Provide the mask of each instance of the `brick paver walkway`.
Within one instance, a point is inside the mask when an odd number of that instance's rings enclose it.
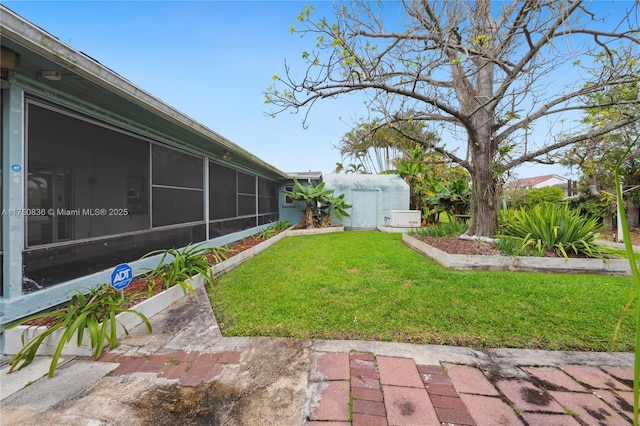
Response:
[[[372,353],[354,352],[318,353],[311,376],[312,382],[322,390],[311,404],[312,408],[307,420],[306,426],[391,426],[454,425],[467,426],[520,425],[538,426],[621,425],[631,424],[633,405],[633,393],[629,385],[633,377],[633,369],[572,365],[561,365],[557,367],[521,367],[523,378],[509,379],[492,377],[478,368],[464,365],[417,365],[412,358],[376,356]],[[176,380],[181,386],[197,386],[214,381],[226,365],[239,363],[242,353],[238,351],[210,352],[163,350],[145,357],[111,352],[101,355],[100,361],[121,363],[113,372],[114,376],[138,373],[154,373],[159,377]]]
[[[346,349],[318,349],[311,345],[312,361],[307,392],[307,402],[301,417],[308,426],[367,425],[403,426],[457,425],[464,426],[525,425],[534,426],[593,425],[614,426],[631,424],[633,401],[633,368],[609,367],[605,356],[601,367],[592,365],[569,365],[570,361],[550,361],[554,356],[548,356],[543,366],[530,366],[536,362],[536,356],[528,353],[526,360],[519,359],[508,367],[484,362],[485,370],[473,365],[454,364],[461,361],[444,362],[436,355],[420,358],[436,365],[423,365],[398,350],[385,352],[395,354],[383,356],[366,350],[357,351]],[[100,360],[121,363],[111,374],[118,376],[139,373],[155,374],[184,386],[199,386],[215,381],[228,365],[242,364],[244,352],[250,347],[234,341],[216,346],[207,343],[221,338],[205,293],[198,308],[200,317],[190,314],[183,322],[177,310],[166,315],[175,327],[153,326],[162,332],[149,336],[146,330],[124,344],[101,356]],[[300,420],[292,420],[291,425],[299,426]],[[504,371],[504,378],[495,371]],[[468,358],[468,363],[474,363],[473,358]]]
[[[307,426],[367,425],[468,425],[488,426],[497,425],[625,425],[631,423],[633,396],[628,385],[633,373],[631,369],[566,365],[555,367],[522,367],[522,378],[506,379],[489,375],[478,368],[461,365],[418,365],[410,358],[375,356],[371,353],[319,353],[311,377],[322,390],[318,399],[307,419]]]
[[[111,362],[120,362],[119,366],[112,372],[112,376],[119,376],[138,372],[155,373],[159,377],[170,379],[177,379],[181,386],[198,386],[202,384],[212,382],[219,374],[224,366],[228,364],[237,364],[240,359],[241,353],[236,351],[229,351],[214,353],[201,353],[197,351],[188,352],[183,351],[162,350],[152,356],[129,356],[113,352],[106,353],[100,357],[98,361]]]

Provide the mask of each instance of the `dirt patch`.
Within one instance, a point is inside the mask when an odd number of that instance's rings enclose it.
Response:
[[[629,404],[625,399],[618,395],[614,395],[614,398],[619,409],[623,412],[632,413],[634,408],[633,405]]]
[[[244,354],[239,366],[227,368],[215,382],[193,388],[187,388],[174,385],[157,388],[139,400],[135,408],[136,414],[142,425],[227,425],[266,424],[291,424],[293,419],[298,418],[301,425],[311,362],[309,347],[304,341],[291,339],[255,339],[250,347]]]
[[[142,425],[223,425],[228,417],[233,416],[235,411],[242,411],[242,392],[238,389],[219,383],[215,383],[194,388],[186,388],[175,385],[157,389],[141,400],[137,411],[138,419]]]
[[[602,408],[596,410],[586,406],[582,406],[583,409],[592,417],[596,420],[601,421],[605,421],[607,417],[610,417],[611,415],[609,412]]]
[[[549,391],[554,391],[569,392],[570,390],[562,386],[557,385],[532,375],[528,377],[532,384],[537,387]]]
[[[396,403],[399,407],[401,415],[404,416],[410,416],[415,412],[415,408],[414,404],[410,401],[404,401],[398,404]]]

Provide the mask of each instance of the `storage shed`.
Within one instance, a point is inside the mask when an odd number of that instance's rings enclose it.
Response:
[[[355,228],[370,229],[387,224],[391,215],[391,210],[409,210],[409,186],[400,176],[394,175],[333,174],[325,176],[326,189],[333,189],[335,197],[345,193],[345,202],[353,206],[348,211],[351,216],[343,219],[342,224],[347,228]],[[332,223],[337,224],[341,221],[333,219]]]

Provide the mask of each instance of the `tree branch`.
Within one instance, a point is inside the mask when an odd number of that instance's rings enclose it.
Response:
[[[511,169],[534,159],[541,156],[557,150],[566,146],[579,142],[599,137],[638,121],[640,121],[640,115],[633,115],[627,117],[624,119],[607,125],[601,128],[593,130],[589,132],[574,136],[568,138],[522,156],[504,165],[505,169]]]

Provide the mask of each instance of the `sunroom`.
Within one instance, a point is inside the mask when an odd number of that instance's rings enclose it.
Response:
[[[134,268],[143,266],[137,259],[153,249],[176,248],[200,242],[213,246],[239,239],[279,219],[279,182],[286,178],[285,174],[136,86],[90,57],[72,48],[1,5],[2,19],[0,23],[2,83],[0,110],[2,133],[1,165],[2,169],[1,197],[2,223],[0,230],[2,269],[0,280],[0,328],[26,315],[61,303],[67,299],[70,291],[109,281],[109,273],[118,263],[129,262]]]

